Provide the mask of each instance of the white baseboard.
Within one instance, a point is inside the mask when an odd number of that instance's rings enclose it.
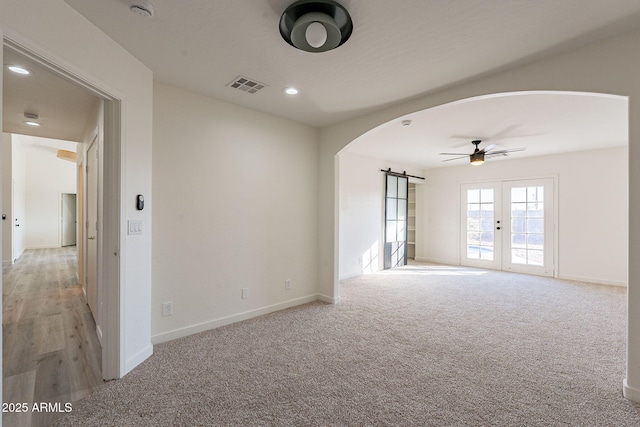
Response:
[[[339,281],[346,280],[351,278],[358,277],[364,274],[363,272],[358,272],[354,273],[351,273],[343,275],[339,277]]]
[[[628,286],[627,282],[604,279],[599,278],[587,277],[571,275],[558,275],[558,279],[573,281],[583,282],[597,284],[616,286],[626,287]]]
[[[640,388],[629,386],[626,379],[623,382],[623,396],[628,399],[634,402],[639,403],[640,403]]]
[[[318,294],[317,299],[323,302],[331,304],[338,304],[340,301],[340,297],[335,297],[337,298],[327,296],[322,294]]]
[[[63,246],[57,245],[53,245],[55,246],[49,245],[44,245],[40,246],[30,246],[24,249],[27,250],[48,249],[58,249],[62,247]]]
[[[121,371],[121,377],[125,376],[128,373],[145,360],[150,357],[153,353],[153,346],[154,345],[150,344],[144,348],[129,359],[125,363],[124,370]]]
[[[327,302],[324,296],[316,294],[299,298],[268,306],[205,322],[154,335],[152,335],[151,340],[152,344],[158,344],[198,333],[228,325],[234,323],[285,309],[319,300]]]
[[[626,287],[629,286],[627,282],[606,279],[572,275],[558,275],[558,279],[566,280],[589,283],[606,285]],[[416,257],[415,260],[420,262],[424,262],[447,265],[456,266],[461,264],[457,261],[452,260],[436,259]]]
[[[415,261],[432,263],[437,264],[456,266],[460,265],[459,261],[457,260],[453,260],[437,259],[418,257],[414,257]]]

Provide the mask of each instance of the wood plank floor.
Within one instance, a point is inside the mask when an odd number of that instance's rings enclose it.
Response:
[[[89,395],[103,383],[101,375],[101,349],[96,333],[95,323],[76,277],[77,254],[75,246],[66,248],[27,250],[15,264],[3,266],[3,322],[3,403],[27,403],[29,410],[25,413],[3,412],[3,426],[46,426],[62,414],[58,412],[32,412],[34,403],[59,403],[58,408],[64,410],[66,404],[75,402]]]

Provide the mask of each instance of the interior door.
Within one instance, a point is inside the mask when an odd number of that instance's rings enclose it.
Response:
[[[461,265],[547,276],[554,276],[554,237],[555,229],[554,178],[468,184],[461,185]]]
[[[385,235],[384,258],[384,268],[388,269],[406,265],[407,261],[407,228],[408,196],[408,178],[390,174],[386,174],[385,209]]]
[[[26,210],[24,185],[19,185],[16,180],[12,180],[12,223],[12,262],[15,262],[21,255],[24,251],[26,246],[23,220],[26,215]]]
[[[66,193],[62,193],[61,200],[61,244],[63,247],[76,245],[76,194]]]
[[[98,324],[97,301],[97,271],[98,249],[98,229],[97,225],[98,219],[98,145],[95,139],[87,151],[87,187],[87,214],[86,231],[87,267],[85,285],[87,301],[96,322]]]

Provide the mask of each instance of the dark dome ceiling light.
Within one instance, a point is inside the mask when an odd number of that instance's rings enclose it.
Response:
[[[281,16],[279,26],[280,32],[285,41],[297,48],[309,52],[323,52],[331,50],[345,43],[351,35],[353,28],[352,20],[347,10],[340,4],[332,0],[299,0],[289,6]]]

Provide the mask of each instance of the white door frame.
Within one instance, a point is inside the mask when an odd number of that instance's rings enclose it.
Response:
[[[99,310],[100,292],[98,285],[98,259],[100,255],[100,249],[98,237],[98,214],[100,207],[98,186],[101,169],[99,163],[99,158],[100,143],[98,139],[98,131],[96,131],[85,153],[85,166],[84,173],[87,185],[84,187],[86,204],[83,207],[86,217],[84,226],[85,230],[85,248],[84,267],[85,275],[84,280],[86,300],[94,317],[96,325],[96,331],[100,342],[102,345],[102,327],[101,310]]]
[[[503,271],[511,271],[520,273],[556,277],[557,264],[555,259],[557,238],[556,235],[557,224],[556,181],[552,176],[546,178],[536,178],[520,180],[510,180],[502,182],[503,211],[502,216],[505,220],[502,228],[503,238],[502,265]],[[515,263],[513,263],[510,251],[511,247],[509,243],[511,236],[512,221],[509,221],[511,214],[511,188],[518,187],[529,187],[531,186],[541,186],[545,187],[543,204],[544,208],[544,233],[545,239],[550,236],[553,239],[551,243],[545,241],[543,246],[544,248],[544,261],[543,266],[538,266]]]
[[[499,179],[484,181],[461,183],[460,188],[460,225],[459,264],[474,267],[517,272],[528,274],[540,274],[558,278],[558,175],[547,175],[535,177],[526,177],[514,179]],[[551,246],[550,266],[552,270],[543,272],[535,272],[535,269],[521,268],[509,268],[506,252],[510,246],[507,242],[510,237],[510,216],[505,203],[509,198],[504,196],[504,189],[512,184],[545,180],[551,180],[553,189],[551,198],[552,204],[552,213],[547,213],[552,219],[552,223],[546,221],[546,226],[551,228],[546,231],[552,235],[553,242]],[[496,237],[494,243],[496,249],[493,262],[468,259],[466,255],[467,246],[466,237],[466,220],[467,216],[466,209],[466,189],[489,188],[494,189],[495,211],[494,232]]]
[[[99,179],[99,192],[98,196],[103,208],[101,212],[103,219],[99,224],[98,235],[100,243],[100,250],[98,266],[98,285],[103,294],[103,320],[102,375],[105,380],[120,378],[121,355],[120,326],[120,258],[121,238],[120,221],[122,213],[121,202],[121,102],[122,96],[112,89],[102,85],[98,86],[80,77],[60,64],[55,56],[42,51],[37,52],[27,47],[28,41],[21,43],[16,35],[10,37],[5,33],[3,37],[3,46],[38,63],[60,77],[71,82],[104,100],[104,154],[102,158],[103,175]]]

